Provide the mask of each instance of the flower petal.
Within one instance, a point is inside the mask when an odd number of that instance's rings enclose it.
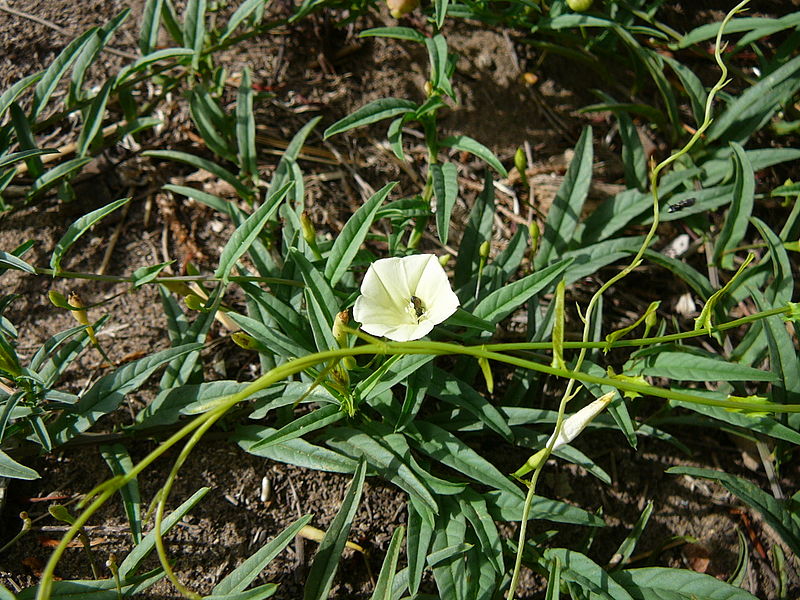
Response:
[[[421,299],[427,310],[427,318],[437,324],[442,322],[452,315],[460,305],[458,298],[452,290],[449,280],[443,268],[434,255],[428,255],[428,260],[416,284],[415,295]]]

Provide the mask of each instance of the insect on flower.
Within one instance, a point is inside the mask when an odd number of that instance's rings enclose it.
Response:
[[[370,265],[361,286],[361,294],[354,304],[352,317],[361,323],[362,330],[373,335],[386,337],[394,341],[407,341],[419,339],[428,334],[436,324],[441,323],[454,313],[459,305],[459,301],[452,289],[446,274],[435,255],[427,254],[396,258],[381,259]]]

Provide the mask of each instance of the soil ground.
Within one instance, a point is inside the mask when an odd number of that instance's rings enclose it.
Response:
[[[552,462],[541,492],[601,513],[609,526],[597,535],[590,555],[606,564],[649,500],[654,504],[653,515],[641,545],[639,565],[685,566],[723,578],[730,576],[738,560],[738,529],[747,534],[752,564],[743,585],[761,598],[775,598],[776,577],[765,554],[778,539],[762,520],[716,484],[663,473],[672,464],[720,467],[765,485],[764,471],[731,440],[718,434],[698,432],[687,441],[694,454],[687,457],[661,442],[644,438],[635,452],[618,435],[590,433],[578,445],[612,475],[612,485],[603,484],[581,470]],[[596,101],[589,91],[593,76],[552,59],[539,66],[513,35],[462,23],[448,32],[448,42],[461,56],[455,78],[460,101],[442,121],[445,131],[470,135],[490,147],[507,165],[519,145],[529,142],[534,161],[529,170],[537,209],[517,209],[509,197],[499,198],[498,246],[513,228],[544,213],[559,185],[575,141],[589,118],[575,113],[578,107]],[[232,226],[204,206],[160,192],[162,183],[190,181],[224,195],[217,183],[178,167],[139,160],[122,147],[98,157],[76,188],[77,200],[65,205],[51,198],[1,217],[0,248],[9,250],[29,238],[38,242],[28,262],[45,266],[57,239],[76,217],[119,197],[133,195],[130,211],[109,216],[74,248],[65,265],[69,270],[96,272],[115,232],[119,232],[106,273],[125,276],[138,268],[172,259],[211,271]],[[340,504],[349,477],[304,470],[246,454],[217,430],[189,458],[172,493],[173,507],[204,485],[212,491],[168,538],[177,573],[201,594],[253,552],[303,514],[314,514],[312,525],[326,529]],[[306,121],[321,113],[324,126],[371,100],[387,96],[421,98],[427,58],[402,44],[382,39],[357,40],[348,30],[334,30],[326,20],[315,17],[293,29],[247,41],[220,58],[233,74],[250,65],[256,82],[275,93],[258,104],[265,180],[276,165],[280,148],[269,140],[288,140]],[[44,339],[73,325],[72,316],[53,309],[46,297],[50,289],[79,292],[87,304],[121,294],[89,314],[94,320],[104,313],[111,317],[100,338],[115,362],[167,347],[166,325],[156,290],[146,286],[131,295],[116,285],[36,278],[6,273],[3,292],[20,295],[6,314],[24,334],[18,352],[30,355]],[[0,558],[0,581],[14,591],[33,584],[62,528],[47,513],[48,501],[73,502],[110,475],[96,443],[86,443],[25,460],[43,475],[35,482],[11,482],[2,515],[0,539],[8,540],[19,527],[15,515],[23,509],[34,518],[35,530]],[[17,0],[7,4],[22,15],[0,10],[0,39],[6,51],[0,59],[0,90],[49,64],[72,37],[131,6],[132,14],[111,43],[122,52],[134,53],[142,1],[90,0],[81,3]],[[337,231],[366,194],[390,181],[400,180],[401,193],[415,189],[419,181],[385,148],[385,130],[375,127],[323,143],[317,133],[308,142],[335,160],[305,162],[309,211],[319,230]],[[351,537],[369,551],[368,559],[348,551],[332,597],[342,599],[368,598],[392,533],[406,518],[404,498],[392,487],[370,478]],[[298,598],[315,543],[298,539],[258,579],[281,583],[276,599]],[[111,552],[123,557],[129,546],[121,506],[112,503],[93,520],[89,532],[98,562],[102,563]],[[597,130],[595,197],[604,197],[620,188],[621,170],[615,141],[602,141],[610,129],[608,116],[592,117]],[[204,354],[213,376],[247,380],[255,375],[249,358],[216,329]],[[199,152],[184,101],[175,98],[162,107],[167,129],[145,141],[152,148],[182,148]],[[87,351],[62,385],[77,392],[105,373],[102,359]],[[464,163],[460,175],[465,194],[457,209],[465,214],[481,183],[480,165]],[[636,313],[652,299],[633,285],[612,300],[618,314]],[[140,482],[145,502],[150,501],[170,468],[174,453],[155,465]],[[91,577],[81,549],[76,547],[58,566],[62,578]],[[504,448],[497,452],[498,463],[509,472],[528,456],[524,449]],[[106,53],[106,61],[90,75],[101,82],[129,59]],[[157,442],[151,439],[124,440],[134,459],[144,456]],[[542,581],[528,573],[521,598],[540,597]],[[180,597],[163,581],[141,597],[164,599]],[[648,292],[673,306],[680,291],[656,287]],[[131,420],[123,410],[98,424],[101,431]],[[143,391],[128,398],[131,412],[143,407],[153,393]],[[797,488],[798,466],[782,474],[786,491]],[[685,16],[678,2],[674,12],[687,29],[699,15]],[[527,70],[536,70],[540,82],[530,87],[520,77]],[[72,131],[53,131],[52,144],[69,141]],[[791,588],[798,593],[797,562],[790,560]],[[668,545],[673,536],[693,536],[697,542]],[[66,31],[66,35],[25,15],[42,18]],[[377,15],[372,25],[393,24],[387,15]],[[272,491],[266,502],[261,499],[265,479]],[[557,537],[557,542],[576,543],[575,539]],[[422,157],[422,144],[411,155]],[[539,523],[539,531],[555,527]]]

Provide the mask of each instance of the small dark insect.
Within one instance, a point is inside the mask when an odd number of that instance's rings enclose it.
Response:
[[[416,296],[412,295],[410,299],[418,319],[422,317],[425,313],[425,309],[423,304],[421,300]]]
[[[695,204],[696,200],[695,198],[688,198],[669,205],[668,209],[668,213],[678,212]]]

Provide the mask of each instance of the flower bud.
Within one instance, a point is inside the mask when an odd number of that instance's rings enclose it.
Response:
[[[567,4],[572,11],[579,12],[583,12],[588,10],[592,7],[593,0],[567,0]]]
[[[417,8],[419,4],[419,0],[387,0],[387,6],[392,17],[397,19],[411,12]]]
[[[446,268],[448,264],[452,257],[449,253],[443,255],[439,257],[439,261],[440,265],[444,268]]]
[[[49,290],[48,295],[49,299],[54,306],[65,309],[70,309],[70,306],[65,296],[59,292],[55,290]]]
[[[345,310],[338,313],[335,318],[332,329],[333,335],[337,342],[340,348],[346,347],[348,345],[347,340],[347,335],[346,326],[349,322],[350,318],[349,310]]]
[[[531,222],[528,227],[529,232],[531,240],[531,260],[535,256],[538,250],[539,241],[540,237],[540,230],[538,224],[535,222]]]
[[[527,159],[523,148],[519,147],[517,150],[514,157],[514,163],[520,177],[520,180],[524,186],[528,187],[528,182],[526,173],[527,165]]]
[[[316,244],[316,232],[312,222],[305,211],[303,211],[300,216],[300,221],[303,238],[310,247]]]
[[[561,447],[570,443],[583,431],[587,425],[603,411],[612,400],[616,392],[613,391],[606,394],[592,402],[572,415],[564,421],[558,435],[553,443],[553,435],[548,440],[547,445],[553,444],[552,450],[556,450]]]
[[[251,336],[250,335],[240,331],[231,334],[230,336],[232,341],[237,345],[242,348],[246,350],[258,350],[259,345],[256,339]]]
[[[186,305],[190,310],[201,311],[205,309],[204,301],[196,294],[191,293],[184,297],[184,301]]]
[[[427,97],[431,97],[434,93],[434,89],[433,85],[430,81],[426,81],[424,85],[423,90],[424,92]]]

